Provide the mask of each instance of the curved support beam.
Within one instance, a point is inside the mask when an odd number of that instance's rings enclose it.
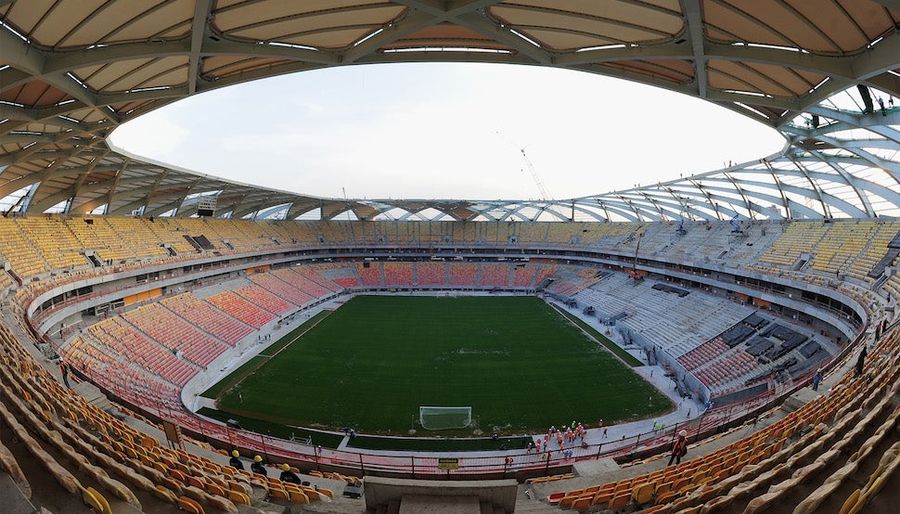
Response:
[[[644,194],[654,198],[654,202],[664,206],[678,213],[673,219],[683,219],[682,212],[687,212],[699,218],[707,220],[712,220],[717,218],[707,213],[698,210],[693,206],[677,195],[677,193],[669,188],[664,189],[666,190],[656,192],[652,191],[648,191]],[[673,197],[675,202],[670,201],[668,197]],[[709,210],[713,211],[712,206]]]
[[[782,183],[776,173],[772,173],[773,177],[777,180],[779,185],[776,189],[780,194],[783,204],[790,219],[792,213],[789,206],[791,202],[784,194],[785,191],[816,201],[823,202],[823,209],[826,205],[838,207],[842,211],[848,214],[852,217],[866,217],[866,212],[848,202],[832,195],[819,191],[813,192],[808,189]],[[751,186],[769,189],[773,188],[772,184],[744,179],[739,179],[740,183],[747,186]],[[729,183],[726,179],[710,178],[706,178],[706,182],[718,181]],[[766,195],[767,198],[775,199],[775,197]],[[808,215],[810,211],[806,211]]]
[[[741,196],[749,209],[755,213],[763,214],[767,218],[771,217],[771,209],[762,206],[749,200],[751,198],[766,201],[776,204],[780,203],[780,198],[775,196],[755,191],[745,190]],[[820,218],[821,214],[808,207],[794,202],[790,202],[791,208],[796,212],[801,212],[810,218]],[[734,190],[724,187],[706,185],[706,189],[720,192],[733,194]],[[733,201],[733,199],[728,200]]]
[[[23,175],[0,185],[0,199],[19,190],[36,183],[55,178],[67,176],[78,176],[89,173],[92,169],[91,166],[79,166],[81,167],[57,168],[52,170],[46,169],[38,173],[34,173]],[[92,170],[100,174],[119,170],[119,166],[98,166]]]
[[[167,204],[162,205],[152,210],[145,209],[142,217],[158,217],[164,214],[174,210],[177,215],[177,210],[181,205],[185,196],[182,196],[178,199]]]
[[[842,177],[848,186],[850,186],[860,200],[865,210],[864,216],[860,216],[873,218],[877,216],[871,204],[867,195],[857,187],[854,180],[851,176],[840,164],[833,162],[825,156],[816,151],[812,151],[811,154],[827,164],[837,173]]]
[[[654,197],[650,195],[646,192],[642,192],[639,196],[634,193],[624,194],[622,196],[627,197],[631,203],[642,207],[645,212],[650,212],[658,215],[658,219],[662,221],[667,221],[681,218],[681,204],[673,204]]]
[[[610,205],[613,200],[608,199],[598,202],[605,212],[613,212],[630,222],[634,222],[638,223],[642,222],[633,211],[629,211],[630,207],[626,205],[624,209],[616,205]]]
[[[595,211],[593,211],[579,203],[575,203],[571,206],[573,210],[587,215],[599,222],[609,222],[608,218]],[[594,204],[590,206],[597,208]]]

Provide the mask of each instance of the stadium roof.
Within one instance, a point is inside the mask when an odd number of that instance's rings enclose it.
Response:
[[[356,218],[546,220],[638,220],[751,218],[755,219],[900,216],[900,108],[877,104],[877,97],[900,96],[900,0],[392,0],[151,0],[0,0],[0,199],[7,201],[6,211],[164,215],[195,214],[198,198],[215,197],[219,215],[288,218],[316,213],[326,220],[350,211]],[[106,138],[119,124],[189,95],[263,77],[348,64],[422,61],[487,62],[552,66],[623,78],[699,97],[741,113],[780,131],[787,138],[783,151],[753,162],[629,190],[553,201],[391,200],[351,200],[320,198],[237,183],[132,156],[110,146]],[[871,88],[876,103],[869,109],[856,84]]]

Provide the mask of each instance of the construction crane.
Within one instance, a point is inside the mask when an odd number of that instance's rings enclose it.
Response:
[[[640,232],[637,237],[636,247],[633,259],[633,264],[631,269],[627,271],[628,275],[634,280],[636,286],[637,282],[641,282],[646,274],[646,272],[637,269],[638,257],[640,246],[641,241],[643,236],[643,232]]]
[[[525,147],[520,147],[507,138],[497,129],[496,134],[505,140],[510,145],[520,152],[527,166],[529,173],[539,192],[541,199],[545,201],[551,200],[551,195],[541,180],[532,162],[525,151]]]

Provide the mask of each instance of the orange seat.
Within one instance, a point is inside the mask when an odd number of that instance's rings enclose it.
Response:
[[[310,502],[307,496],[302,491],[298,490],[289,490],[289,496],[292,503],[297,504],[309,504]]]
[[[221,486],[211,483],[206,484],[206,489],[210,494],[223,497],[227,497],[225,490]]]
[[[563,509],[569,509],[573,507],[574,503],[579,497],[576,495],[568,495],[559,500],[558,506]]]
[[[583,497],[578,499],[573,505],[574,510],[582,511],[586,511],[591,505],[592,496],[587,497]]]
[[[178,498],[178,505],[180,509],[191,514],[205,514],[203,507],[199,503],[192,499],[184,496]]]
[[[620,510],[626,507],[631,497],[630,491],[625,494],[619,495],[614,497],[610,502],[607,509],[614,510]]]
[[[613,493],[608,491],[606,492],[600,492],[594,495],[591,506],[606,506],[610,501],[613,497]]]
[[[188,485],[198,488],[202,490],[206,489],[206,485],[203,481],[196,477],[192,476],[188,476],[186,477]]]
[[[162,485],[171,490],[177,493],[181,492],[182,488],[185,484],[173,478],[169,477],[162,477]]]

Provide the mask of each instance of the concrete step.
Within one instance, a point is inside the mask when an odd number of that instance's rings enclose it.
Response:
[[[394,499],[388,503],[386,514],[399,514],[400,510],[400,506],[401,504],[400,500]]]
[[[535,500],[529,500],[525,498],[519,498],[516,504],[516,508],[515,513],[518,514],[526,513],[535,514],[547,514],[554,513],[558,514],[562,511],[560,509],[543,502]]]
[[[340,514],[361,514],[369,512],[372,514],[376,511],[367,511],[364,502],[358,499],[349,499],[336,497],[333,501],[327,502],[318,502],[311,504],[299,506],[296,505],[292,506],[294,513],[302,512],[307,513],[315,512],[319,513]],[[388,507],[384,505],[384,510],[379,512],[388,512]],[[302,507],[300,510],[296,507]]]

